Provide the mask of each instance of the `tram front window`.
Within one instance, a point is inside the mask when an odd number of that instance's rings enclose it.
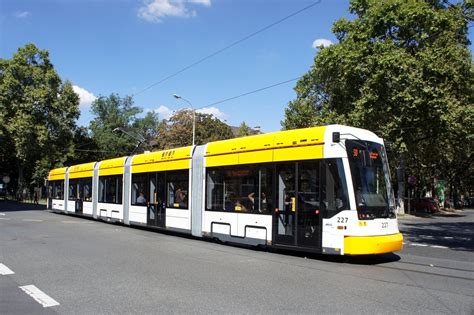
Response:
[[[395,216],[394,201],[391,189],[387,160],[385,151],[382,145],[371,142],[355,140],[347,140],[346,144],[352,176],[353,183],[359,219],[364,219],[387,218]]]

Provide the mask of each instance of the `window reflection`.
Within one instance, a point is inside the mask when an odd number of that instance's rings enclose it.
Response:
[[[231,211],[258,213],[269,213],[271,206],[271,186],[272,174],[270,169],[266,167],[244,166],[235,167],[215,168],[207,172],[207,201],[206,205],[208,210]]]

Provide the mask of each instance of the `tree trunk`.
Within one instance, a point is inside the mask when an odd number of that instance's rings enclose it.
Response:
[[[403,156],[401,154],[400,159],[400,165],[397,169],[398,192],[397,205],[397,215],[404,215],[405,213],[404,203],[405,185],[405,165]]]
[[[20,161],[17,161],[18,173],[18,184],[17,188],[16,193],[17,198],[22,195],[24,183],[24,168]]]

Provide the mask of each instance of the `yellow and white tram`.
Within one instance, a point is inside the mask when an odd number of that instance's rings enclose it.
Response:
[[[52,170],[49,175],[48,209],[111,221],[119,221],[126,225],[141,225],[180,232],[199,237],[215,238],[227,242],[268,246],[340,255],[361,255],[393,252],[401,249],[403,238],[398,229],[386,155],[382,139],[367,130],[338,125],[318,127],[277,132],[214,142],[203,145],[154,152],[90,163]]]

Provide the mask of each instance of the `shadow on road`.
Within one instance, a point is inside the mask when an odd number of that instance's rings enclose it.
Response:
[[[394,262],[402,259],[397,254],[392,253],[377,255],[348,256],[328,255],[319,254],[313,253],[297,252],[288,250],[276,249],[271,249],[268,251],[280,254],[297,257],[303,257],[309,259],[345,264],[372,265],[376,265]]]
[[[411,241],[411,242],[420,243],[431,245],[444,246],[448,247],[453,250],[466,251],[474,251],[473,233],[474,229],[474,222],[428,222],[426,223],[404,223],[403,231],[402,232],[405,238]]]
[[[13,201],[4,201],[0,200],[0,212],[5,212],[22,211],[43,210],[47,209],[45,205],[37,205],[30,203],[24,203]]]
[[[160,229],[155,227],[133,225],[129,228],[150,232],[156,232],[163,234],[200,241],[221,244],[219,245],[239,248],[243,248],[255,251],[261,251],[302,258],[343,264],[376,265],[400,261],[401,257],[393,253],[377,255],[351,256],[329,255],[285,249],[277,248],[271,248],[264,246],[255,246],[229,242],[224,242],[211,238],[197,238],[191,235],[181,233],[176,231]],[[71,213],[66,215],[69,216],[77,217],[82,219],[98,221],[90,217],[79,216]],[[116,223],[100,221],[106,223],[111,224],[124,225],[117,222]],[[67,216],[62,212],[56,214]]]
[[[457,217],[459,218],[467,216],[465,214],[455,213],[442,213],[444,214],[438,213],[433,214],[434,217]]]

